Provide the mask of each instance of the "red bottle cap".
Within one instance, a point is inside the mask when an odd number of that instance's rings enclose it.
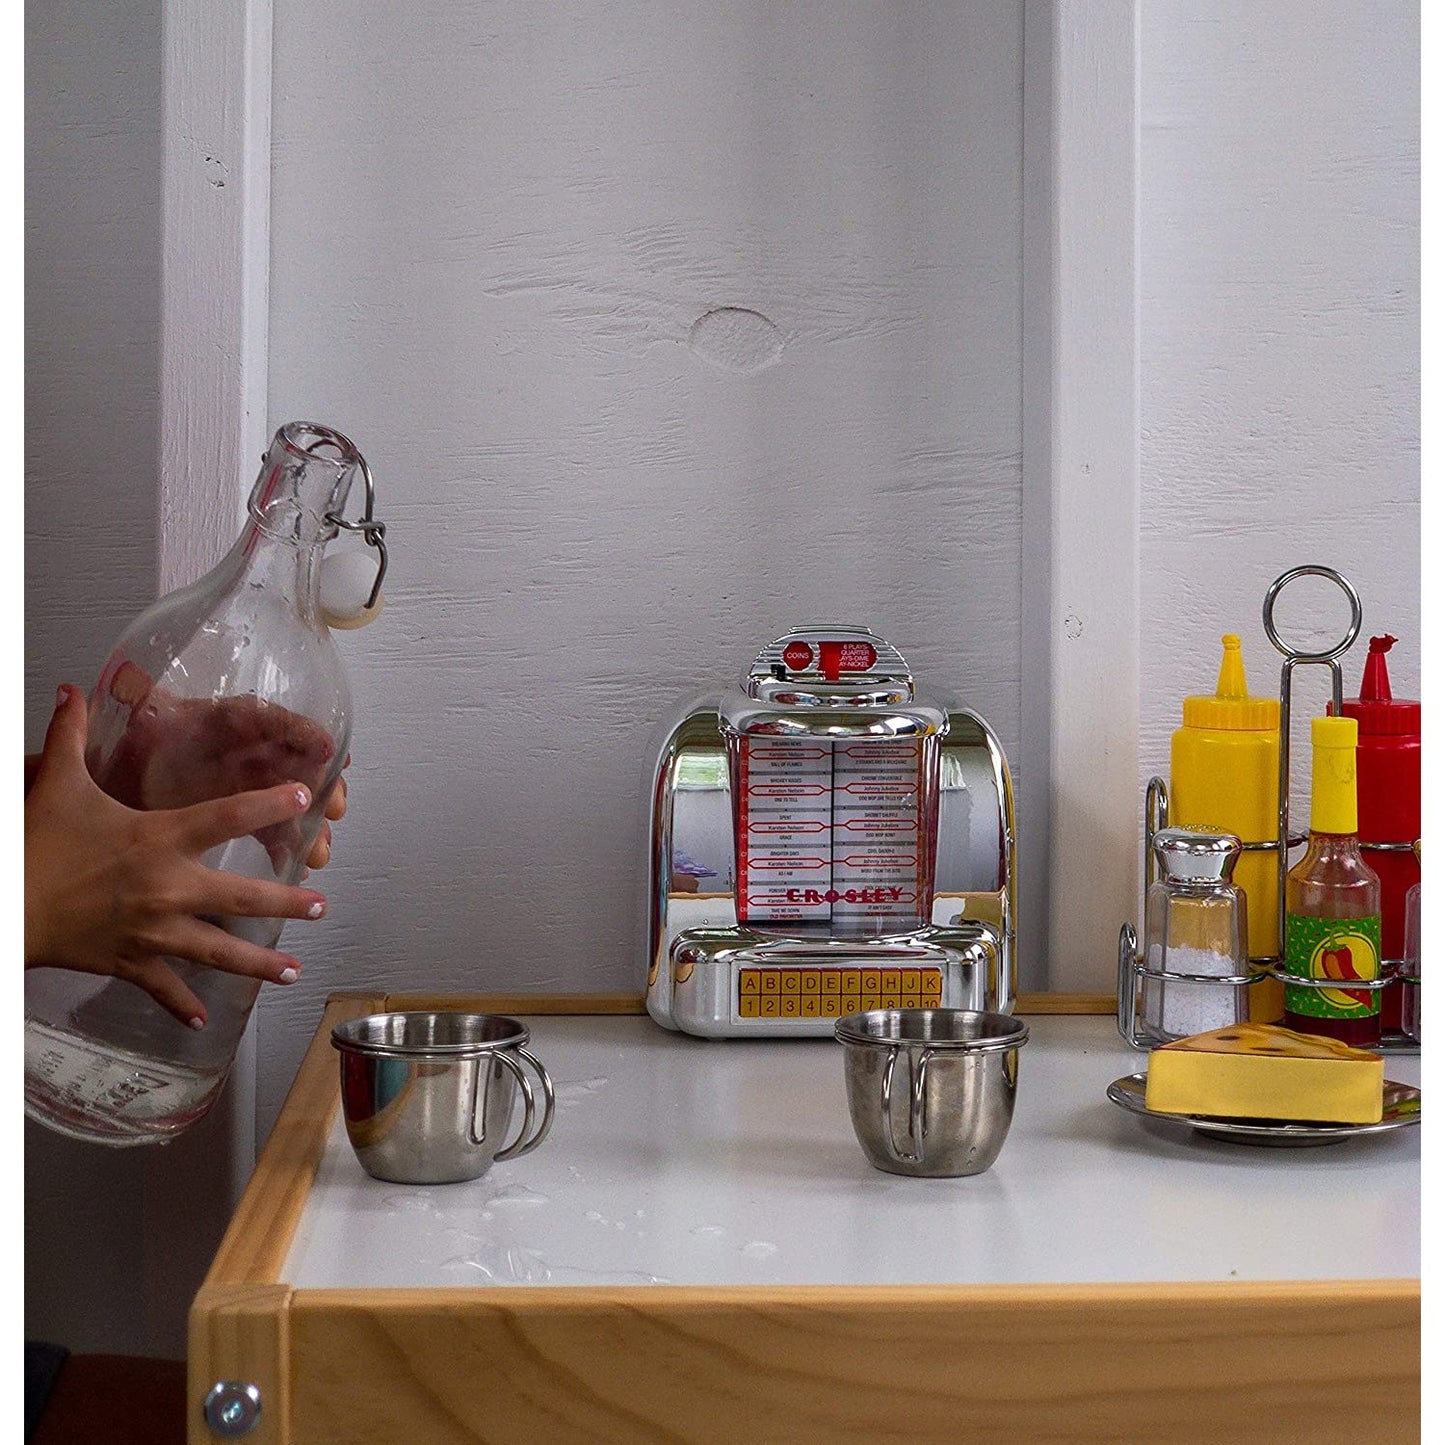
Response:
[[[1343,716],[1357,719],[1361,736],[1391,734],[1400,735],[1419,734],[1421,726],[1421,704],[1418,700],[1393,699],[1385,656],[1397,639],[1389,635],[1371,638],[1359,697],[1343,699]]]

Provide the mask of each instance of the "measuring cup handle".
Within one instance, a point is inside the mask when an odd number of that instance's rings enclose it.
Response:
[[[881,1102],[884,1127],[882,1132],[888,1151],[897,1162],[918,1163],[922,1158],[922,1144],[926,1134],[925,1090],[928,1064],[934,1052],[926,1048],[920,1056],[918,1066],[914,1072],[910,1055],[909,1119],[908,1134],[914,1152],[899,1150],[894,1136],[891,1110],[893,1073],[901,1048],[896,1045],[890,1049],[881,1080]]]
[[[499,1054],[499,1058],[511,1068],[522,1087],[525,1110],[522,1126],[516,1140],[494,1156],[498,1162],[518,1157],[530,1152],[543,1142],[550,1130],[555,1112],[555,1090],[544,1065],[520,1045],[514,1051]],[[543,1090],[544,1098],[541,1120],[534,1133],[532,1128],[535,1116],[535,1107],[533,1090],[520,1064],[510,1055],[514,1052],[535,1072]]]
[[[487,1090],[481,1086],[483,1079],[489,1079],[493,1062],[502,1064],[510,1070],[521,1086],[524,1102],[524,1118],[521,1132],[514,1144],[493,1156],[494,1161],[507,1157],[531,1128],[535,1107],[531,1084],[515,1060],[506,1051],[492,1051],[479,1060],[473,1075],[471,1107],[471,1117],[468,1124],[468,1139],[473,1146],[480,1146],[486,1143],[485,1113]]]

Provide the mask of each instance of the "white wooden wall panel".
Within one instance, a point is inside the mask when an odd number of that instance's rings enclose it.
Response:
[[[165,116],[161,154],[163,201],[161,301],[161,450],[158,552],[162,593],[190,583],[210,568],[234,540],[265,443],[269,254],[271,0],[253,0],[218,6],[207,0],[168,0],[165,11],[163,63]]]
[[[276,15],[270,411],[334,422],[357,440],[372,461],[394,556],[387,611],[376,627],[344,639],[357,697],[353,807],[325,881],[333,906],[296,989],[265,997],[263,1089],[275,1103],[326,991],[345,984],[453,988],[636,989],[641,983],[645,773],[653,727],[698,689],[731,680],[761,644],[801,619],[865,620],[902,648],[925,687],[963,695],[999,728],[1028,798],[1027,760],[1019,758],[1021,3],[668,6],[612,3],[555,8],[439,4],[357,12],[338,0],[295,0]]]
[[[1389,658],[1395,695],[1418,697],[1421,677],[1419,407],[1419,6],[1407,0],[1323,0],[1304,9],[1290,0],[1151,0],[1142,7],[1144,63],[1141,118],[1142,507],[1141,778],[1167,770],[1169,741],[1185,694],[1213,690],[1222,633],[1240,633],[1252,691],[1277,694],[1280,659],[1262,633],[1262,596],[1273,578],[1301,562],[1334,565],[1354,582],[1365,606],[1362,639],[1344,659],[1346,694],[1358,691],[1368,635],[1389,631],[1401,639]],[[1307,580],[1290,612],[1298,636],[1318,642],[1342,636],[1349,614],[1339,591]],[[1298,816],[1307,822],[1308,730],[1302,716],[1294,733]],[[1320,711],[1328,689],[1323,670],[1297,674],[1296,708]]]
[[[1046,457],[1046,487],[1030,486],[1032,547],[1048,547],[1047,575],[1028,577],[1037,621],[1046,627],[1047,670],[1040,703],[1047,711],[1049,735],[1047,987],[1061,991],[1110,992],[1119,921],[1131,913],[1138,885],[1132,814],[1137,792],[1139,575],[1137,265],[1137,6],[1130,0],[1066,0],[1052,8],[1046,238],[1051,274],[1043,305],[1048,347],[1047,396],[1030,389],[1029,437]]]
[[[268,439],[265,413],[269,309],[271,0],[215,7],[209,0],[168,0],[163,31],[164,121],[162,135],[161,387],[158,561],[162,593],[187,585],[209,570],[233,542],[244,514],[244,503]],[[240,1041],[225,1092],[205,1124],[208,1139],[226,1163],[214,1171],[218,1199],[234,1205],[250,1174],[256,1151],[257,1018]]]

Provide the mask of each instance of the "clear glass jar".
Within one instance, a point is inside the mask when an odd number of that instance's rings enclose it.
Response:
[[[90,697],[87,765],[98,784],[118,801],[137,809],[173,808],[294,780],[311,788],[313,804],[301,817],[212,849],[202,860],[207,866],[287,884],[298,882],[347,754],[351,725],[349,684],[319,604],[321,560],[363,460],[350,440],[324,426],[290,422],[276,433],[248,503],[248,522],[227,556],[204,578],[159,600],[125,628]],[[225,1081],[260,986],[258,981],[183,960],[167,959],[207,1008],[207,1026],[196,1031],[177,1021],[136,984],[48,967],[25,972],[25,1105],[27,1114],[66,1135],[119,1145],[164,1141],[207,1113]],[[280,919],[214,919],[238,936],[269,949],[281,935]]]
[[[1235,835],[1184,827],[1160,829],[1154,836],[1154,850],[1161,872],[1146,894],[1141,1017],[1143,1038],[1155,1045],[1248,1020],[1248,984],[1225,984],[1200,980],[1246,977],[1249,968],[1246,896],[1232,881],[1233,868],[1243,848]]]

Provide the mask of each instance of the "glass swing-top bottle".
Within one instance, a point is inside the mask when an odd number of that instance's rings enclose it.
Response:
[[[347,756],[351,725],[350,689],[329,626],[357,626],[377,613],[386,560],[383,524],[373,521],[373,489],[367,462],[345,436],[324,426],[292,421],[278,430],[265,456],[240,537],[218,565],[194,584],[166,595],[131,622],[116,644],[89,699],[87,765],[95,781],[116,800],[137,809],[173,808],[290,781],[305,783],[313,797],[305,814],[212,849],[202,860],[209,867],[288,884],[296,884]],[[30,1117],[73,1137],[118,1145],[164,1141],[205,1115],[221,1091],[259,990],[259,980],[172,958],[165,960],[206,1005],[207,1026],[192,1030],[131,982],[53,968],[27,969],[25,989],[25,1108]],[[364,590],[345,596],[346,553],[323,585],[323,552],[340,529],[361,534],[378,552]],[[282,933],[278,919],[213,919],[237,936],[270,949]],[[358,474],[365,481],[366,509],[361,521],[344,521],[343,508]]]

